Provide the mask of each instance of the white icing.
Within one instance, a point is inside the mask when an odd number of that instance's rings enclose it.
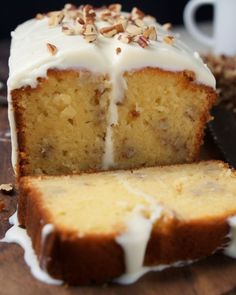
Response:
[[[53,279],[53,278],[49,276],[50,275],[40,268],[38,260],[36,255],[32,247],[32,242],[25,229],[19,227],[19,223],[17,217],[17,212],[11,217],[10,217],[9,221],[13,226],[6,232],[5,237],[0,242],[15,243],[21,246],[24,250],[24,258],[26,263],[30,269],[33,276],[37,279],[45,283],[55,285],[61,285],[63,282],[59,280]],[[46,237],[46,235],[50,233],[52,229],[51,225],[46,225],[43,229],[43,241]]]
[[[115,163],[114,162],[113,141],[112,136],[112,116],[110,115],[108,120],[108,124],[106,133],[105,144],[105,151],[103,157],[102,164],[102,168],[105,170],[109,169],[110,167],[114,167]],[[114,105],[112,102],[109,108],[111,109]],[[110,109],[110,113],[111,115],[111,111]]]
[[[224,254],[231,257],[236,258],[236,216],[234,216],[228,219],[228,223],[230,227],[230,232],[229,234],[230,242],[226,249],[225,247]]]
[[[125,283],[131,283],[139,278],[139,277],[146,272],[146,268],[143,266],[146,249],[151,234],[152,228],[152,224],[153,224],[152,220],[143,216],[140,211],[145,208],[140,207],[135,210],[129,219],[127,223],[127,231],[116,238],[116,242],[121,246],[124,252],[125,258],[126,273],[121,277],[116,282],[127,284]],[[161,214],[161,208],[158,213]]]
[[[54,225],[50,224],[46,224],[42,229],[41,238],[41,242],[42,246],[43,246],[46,240],[47,236],[53,232],[54,230]]]
[[[126,224],[127,228],[126,231],[116,238],[116,242],[122,247],[124,253],[125,259],[125,263],[126,273],[116,280],[118,282],[122,284],[127,284],[132,283],[138,279],[144,274],[149,271],[150,268],[144,266],[144,261],[147,245],[150,239],[152,231],[153,225],[161,216],[163,209],[158,203],[154,197],[132,187],[127,180],[118,173],[114,173],[117,177],[122,183],[127,190],[138,197],[146,200],[148,204],[147,206],[141,205],[136,206],[133,211],[129,217]],[[161,270],[163,266],[160,266],[156,269]],[[144,216],[145,212],[149,215],[148,217]]]
[[[36,87],[38,77],[46,77],[49,68],[65,69],[71,68],[78,69],[85,69],[95,73],[108,74],[112,83],[112,95],[109,109],[110,113],[109,116],[105,146],[106,148],[103,160],[103,168],[105,169],[115,165],[113,154],[112,131],[111,125],[118,123],[117,109],[116,103],[122,100],[124,95],[125,87],[124,79],[122,78],[123,72],[148,67],[158,67],[163,69],[173,71],[190,70],[195,71],[197,82],[215,88],[215,80],[209,69],[205,66],[200,58],[189,49],[176,37],[173,47],[161,41],[163,37],[170,34],[166,31],[158,24],[154,24],[157,28],[159,41],[151,41],[149,47],[144,49],[137,44],[124,44],[118,40],[118,35],[113,38],[106,38],[100,34],[95,43],[87,43],[81,35],[68,36],[63,33],[60,26],[52,27],[48,27],[48,18],[40,20],[32,19],[19,26],[12,34],[12,39],[11,52],[9,62],[10,73],[8,83],[9,119],[11,128],[12,142],[12,164],[15,169],[17,161],[17,144],[16,131],[10,94],[12,90],[28,85],[32,87]],[[57,54],[53,56],[47,49],[46,43],[50,43],[54,45],[58,48]],[[98,28],[107,26],[107,22],[97,21],[96,24]],[[121,54],[116,54],[116,47],[121,47]],[[150,18],[143,19],[146,24],[150,24]]]
[[[16,128],[16,124],[14,116],[14,110],[11,98],[11,91],[8,87],[8,117],[10,129],[11,135],[11,145],[12,149],[11,156],[12,167],[13,167],[15,174],[16,172],[17,163],[18,151],[18,145]]]
[[[26,263],[30,269],[33,276],[37,279],[44,283],[54,285],[62,285],[63,281],[58,280],[54,279],[48,275],[45,271],[40,268],[38,260],[36,255],[32,247],[32,242],[25,229],[19,227],[17,216],[17,212],[11,217],[10,217],[9,221],[13,226],[6,232],[5,237],[0,241],[2,242],[11,243],[15,243],[19,245],[23,248],[25,252],[24,257]],[[193,261],[187,261],[183,262],[177,262],[171,265],[161,265],[153,267],[144,267],[140,268],[138,272],[131,274],[125,274],[113,281],[122,284],[131,284],[138,280],[143,275],[150,271],[161,271],[169,267],[178,267],[193,263]],[[51,225],[44,227],[45,235],[50,233],[52,229]]]

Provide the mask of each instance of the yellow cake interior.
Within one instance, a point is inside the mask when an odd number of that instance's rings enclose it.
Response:
[[[25,91],[16,92],[16,108],[20,114],[23,127],[20,144],[20,150],[23,151],[25,160],[23,174],[58,174],[76,172],[93,168],[100,168],[104,149],[104,141],[106,132],[108,103],[109,83],[106,83],[105,77],[101,75],[92,75],[88,72],[66,71],[54,71],[49,73],[48,78],[40,81],[38,87],[34,89],[27,88]]]
[[[144,166],[162,165],[191,162],[197,157],[202,138],[201,137],[205,122],[208,117],[208,109],[212,99],[210,93],[203,88],[197,86],[190,82],[192,78],[191,73],[179,73],[167,72],[149,68],[149,69],[126,73],[125,77],[127,86],[127,89],[123,103],[118,106],[119,124],[114,127],[115,155],[115,162],[119,163],[118,168],[125,168],[136,167],[137,163]]]
[[[137,212],[146,218],[150,217],[155,210],[162,207],[164,216],[176,218],[183,221],[202,221],[206,220],[209,222],[215,218],[226,218],[236,212],[235,198],[236,194],[236,174],[219,162],[201,162],[203,163],[190,165],[148,168],[144,168],[133,171],[102,172],[95,174],[87,174],[55,177],[51,176],[42,177],[28,177],[24,179],[29,187],[37,190],[41,211],[51,217],[47,221],[62,229],[66,229],[70,231],[77,231],[79,235],[108,234],[117,234],[124,231],[130,217]],[[30,197],[36,197],[33,193]]]
[[[82,171],[102,169],[109,115],[109,106],[111,99],[111,84],[108,77],[80,71],[72,70],[68,71],[49,71],[47,79],[40,79],[37,88],[29,87],[12,91],[12,96],[17,122],[18,138],[20,154],[20,174],[24,175],[76,173]],[[112,168],[117,169],[181,163],[193,161],[197,158],[202,139],[204,125],[209,118],[209,109],[214,100],[215,92],[210,88],[195,83],[193,73],[183,72],[176,73],[155,69],[145,68],[145,69],[125,73],[124,77],[127,87],[122,101],[117,104],[118,118],[118,124],[112,126],[112,137],[114,157],[114,164]]]

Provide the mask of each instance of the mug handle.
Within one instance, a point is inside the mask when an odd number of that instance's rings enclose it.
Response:
[[[216,0],[190,0],[185,7],[183,17],[185,26],[189,32],[194,37],[199,41],[204,44],[210,47],[214,47],[214,41],[213,37],[210,37],[205,34],[201,33],[197,26],[195,19],[196,12],[200,6],[208,4],[210,4],[214,5],[215,1]]]

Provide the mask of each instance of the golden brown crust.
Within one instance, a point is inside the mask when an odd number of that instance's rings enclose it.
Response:
[[[121,275],[125,272],[124,256],[122,248],[115,242],[116,232],[109,235],[87,235],[83,237],[78,237],[78,233],[63,229],[59,225],[55,225],[55,230],[47,236],[46,242],[42,244],[41,239],[43,225],[52,223],[52,219],[49,212],[46,211],[43,205],[40,193],[31,186],[30,181],[31,178],[25,177],[20,180],[20,191],[18,205],[18,215],[20,224],[26,227],[28,233],[32,240],[34,248],[39,258],[41,266],[49,272],[53,277],[64,280],[67,283],[75,285],[107,282]],[[229,226],[227,222],[227,218],[236,212],[232,212],[224,216],[220,216],[211,219],[207,218],[193,221],[181,220],[176,218],[160,221],[156,227],[154,227],[147,249],[145,259],[145,265],[171,264],[178,261],[195,260],[203,258],[221,250],[228,243],[228,238]]]

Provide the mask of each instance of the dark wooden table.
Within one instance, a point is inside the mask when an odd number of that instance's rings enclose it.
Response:
[[[213,295],[231,295],[236,294],[236,261],[220,255],[216,255],[187,267],[170,269],[162,272],[148,274],[134,284],[129,286],[109,285],[109,286],[83,287],[53,286],[44,284],[33,278],[23,259],[23,251],[19,246],[12,244],[0,243],[0,295],[14,295],[18,294],[31,295],[47,294],[52,295],[56,294],[61,295],[83,294],[87,295],[94,294],[104,295],[109,294],[121,294],[128,295],[132,294],[155,295],[159,294],[164,295]],[[9,134],[9,127],[7,117],[7,107],[1,104],[0,107],[0,184],[5,183],[14,183],[14,177],[11,166],[10,157],[11,148]],[[8,218],[16,210],[16,201],[17,193],[11,196],[0,193],[0,199],[5,203],[5,209],[0,214],[0,238],[2,238],[9,227]],[[9,48],[9,41],[0,42],[0,81],[6,81],[8,73],[7,63]],[[219,158],[220,156],[209,138],[206,138],[206,142],[202,154],[202,158]],[[3,89],[0,94],[5,95],[5,90]]]

